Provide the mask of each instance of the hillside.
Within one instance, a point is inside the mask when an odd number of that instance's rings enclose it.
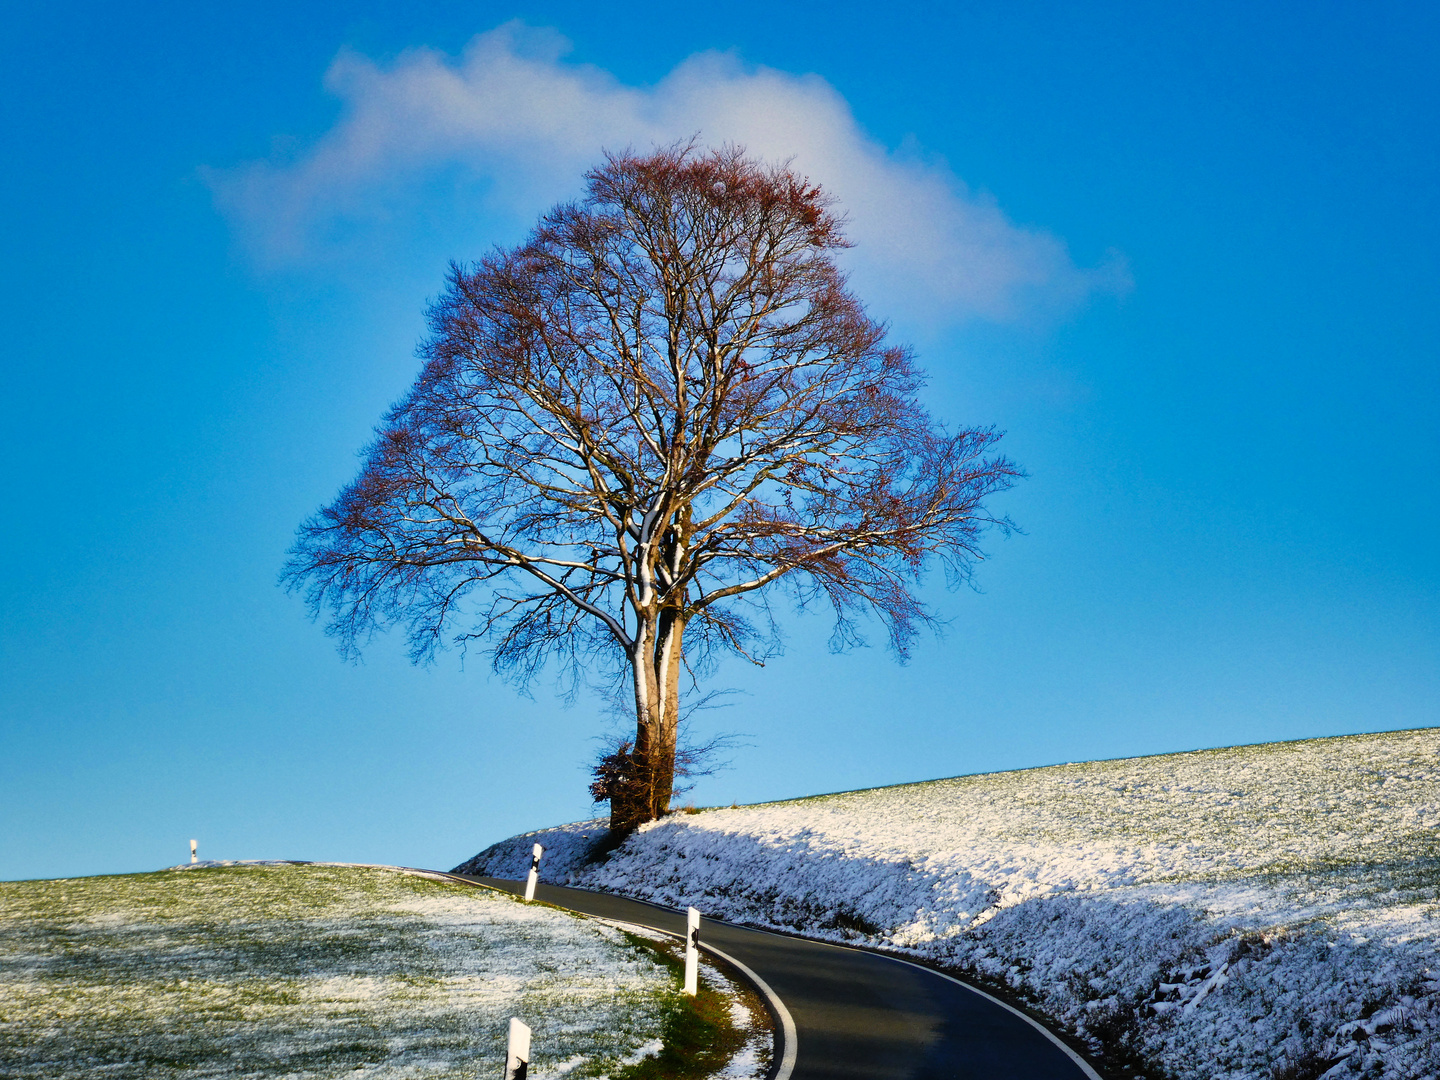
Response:
[[[0,882],[0,1075],[9,1078],[345,1076],[436,1078],[499,1072],[509,1016],[521,1016],[535,1029],[535,1075],[601,1076],[657,1050],[666,1012],[679,997],[674,975],[649,950],[604,924],[455,883],[372,868],[280,865],[214,866],[156,873],[49,881]]]
[[[588,821],[495,844],[459,869],[474,873],[519,877],[535,840],[547,846],[544,878],[674,905],[692,904],[718,917],[835,940],[902,950],[1003,985],[1109,1055],[1181,1078],[1418,1078],[1440,1076],[1440,729],[1425,729],[997,773],[668,817],[643,828],[598,865],[585,862],[605,823]]]

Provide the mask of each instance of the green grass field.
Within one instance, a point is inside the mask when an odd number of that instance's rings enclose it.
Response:
[[[522,1017],[535,1031],[534,1076],[605,1076],[654,1046],[678,999],[674,976],[647,946],[605,925],[458,884],[369,868],[257,865],[64,880],[0,883],[0,1078],[332,1077],[463,1077],[497,1075],[509,1016]]]

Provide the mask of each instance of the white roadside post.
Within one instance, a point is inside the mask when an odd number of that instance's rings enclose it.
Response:
[[[684,994],[695,997],[698,987],[698,946],[701,914],[695,907],[689,907],[687,914],[687,930],[685,952]]]
[[[190,839],[190,860],[192,864],[198,863],[197,850],[197,841],[194,839]]]
[[[526,1080],[531,1050],[531,1029],[520,1020],[512,1017],[509,1021],[509,1026],[506,1061],[503,1080]]]
[[[525,901],[533,901],[538,877],[538,869],[544,849],[539,843],[533,845],[532,858],[527,878],[524,896]]]

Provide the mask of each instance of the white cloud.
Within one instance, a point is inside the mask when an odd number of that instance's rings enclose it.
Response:
[[[384,67],[351,51],[339,55],[326,75],[326,87],[343,101],[342,118],[309,149],[290,162],[260,162],[208,174],[218,200],[258,250],[270,258],[293,259],[418,210],[437,178],[449,176],[484,200],[488,209],[527,220],[557,200],[578,194],[581,174],[607,149],[646,148],[699,134],[704,143],[735,142],[770,160],[787,159],[835,195],[846,212],[855,249],[848,260],[866,296],[934,326],[976,317],[1004,321],[1071,308],[1094,291],[1122,291],[1129,281],[1118,259],[1092,271],[1076,267],[1061,240],[1046,231],[1016,226],[988,196],[974,194],[944,165],[889,151],[862,130],[844,99],[823,78],[745,66],[732,55],[705,53],[690,57],[654,87],[628,87],[600,68],[565,62],[567,43],[558,34],[511,23],[473,39],[458,60],[430,49],[412,50]]]

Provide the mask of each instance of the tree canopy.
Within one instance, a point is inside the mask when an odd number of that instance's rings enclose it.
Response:
[[[403,624],[417,659],[448,643],[481,643],[498,669],[525,683],[551,662],[579,681],[596,674],[622,678],[633,700],[637,731],[602,779],[614,829],[626,830],[667,812],[672,795],[682,682],[727,654],[762,661],[777,642],[774,601],[829,608],[839,647],[859,640],[859,620],[876,616],[900,654],[932,616],[915,592],[926,564],[938,560],[954,582],[969,579],[986,528],[1009,525],[984,504],[1021,474],[992,448],[1000,435],[988,427],[947,431],[917,400],[923,377],[909,348],[888,342],[885,326],[869,317],[834,261],[845,242],[841,218],[824,192],[789,167],[766,164],[735,148],[676,147],[610,156],[588,175],[585,197],[549,211],[525,242],[467,265],[452,264],[444,294],[431,305],[421,373],[410,392],[385,415],[356,480],[301,527],[284,574],[350,651],[376,629]]]

